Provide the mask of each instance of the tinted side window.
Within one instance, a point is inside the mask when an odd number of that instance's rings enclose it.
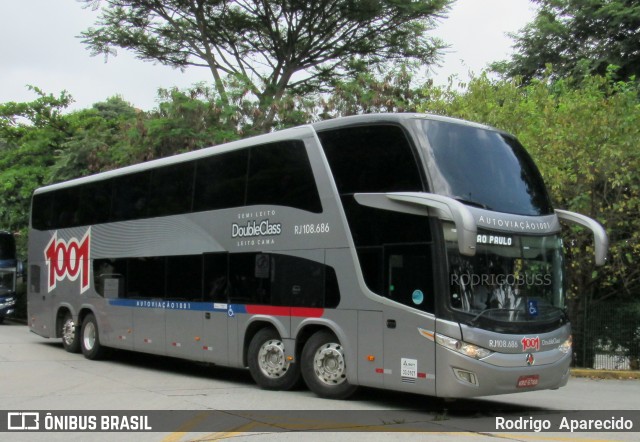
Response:
[[[198,255],[191,255],[187,256],[168,256],[166,262],[166,298],[194,301],[198,301],[202,299],[203,285],[202,256]]]
[[[102,223],[108,221],[111,204],[112,190],[110,181],[103,181],[76,186],[36,195],[33,199],[33,205],[32,224],[34,228],[41,230],[63,228]]]
[[[150,172],[142,172],[115,178],[113,182],[114,190],[110,220],[113,221],[123,221],[143,218],[147,216],[149,201]]]
[[[349,194],[363,192],[423,191],[423,188],[417,162],[406,136],[400,126],[366,126],[327,131],[318,134],[330,166],[340,194]]]
[[[274,301],[281,305],[288,305],[296,307],[321,307],[324,305],[325,283],[325,266],[317,262],[296,257],[280,255],[272,255],[272,262],[273,269],[272,278],[272,296]]]
[[[269,255],[258,253],[242,253],[238,254],[231,254],[229,258],[229,273],[230,295],[231,302],[246,304],[282,305],[280,304],[273,304],[271,300],[271,286],[270,282],[271,266]]]
[[[151,257],[147,258],[132,258],[128,260],[128,270],[126,283],[127,293],[127,297],[140,298],[164,298],[165,294],[165,261],[164,257]]]
[[[52,227],[57,228],[68,227],[80,225],[80,219],[81,191],[80,187],[71,187],[56,191],[54,195],[52,214]]]
[[[346,213],[353,238],[357,247],[381,245],[385,244],[423,242],[431,242],[432,240],[428,217],[384,210],[372,208],[358,204],[352,196],[342,196],[342,202]]]
[[[319,195],[303,141],[287,141],[251,147],[250,153],[249,174],[246,205],[269,204],[287,206],[318,213],[322,211]]]
[[[245,149],[221,154],[206,158],[197,161],[195,191],[193,207],[193,211],[202,211],[244,206],[249,150]]]
[[[227,302],[229,294],[228,271],[228,253],[225,252],[221,253],[204,254],[204,297],[206,301],[221,302]]]
[[[431,247],[432,240],[428,217],[376,209],[359,205],[352,196],[343,196],[342,200],[349,222],[365,283],[371,291],[405,305],[429,312],[434,312],[435,303],[433,289]]]
[[[203,261],[201,255],[182,255],[180,256],[109,259],[96,259],[93,264],[94,282],[97,292],[108,298],[160,298],[201,301],[203,291]]]
[[[339,304],[340,296],[336,275],[334,269],[314,261],[292,256],[258,253],[230,254],[229,278],[231,301],[246,304],[256,304],[280,306],[307,307],[321,307],[334,308]]]
[[[188,162],[188,163],[173,165],[155,169],[151,171],[151,180],[149,194],[149,206],[147,215],[150,217],[172,215],[184,213],[188,213],[191,209],[191,203],[193,191],[195,167],[195,162]]]
[[[52,215],[53,207],[53,192],[48,192],[34,195],[32,203],[32,228],[40,230],[48,230],[53,228],[53,219]]]
[[[80,225],[87,225],[103,223],[109,220],[113,190],[112,187],[112,180],[90,183],[81,186],[81,192],[79,212],[79,217]]]
[[[107,298],[160,298],[195,301],[234,302],[245,304],[304,307],[319,307],[336,308],[340,301],[340,291],[334,269],[317,262],[297,257],[259,253],[230,254],[222,252],[202,255],[109,259],[97,259],[93,261],[94,285],[99,294]]]

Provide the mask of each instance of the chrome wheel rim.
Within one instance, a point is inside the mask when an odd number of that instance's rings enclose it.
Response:
[[[346,381],[346,365],[343,350],[341,345],[336,343],[331,343],[321,346],[316,352],[314,358],[314,371],[319,380],[328,385],[338,385]]]
[[[75,339],[75,329],[76,329],[74,321],[70,318],[65,320],[65,321],[62,327],[62,336],[63,340],[66,345],[72,345]]]
[[[263,342],[258,353],[258,365],[262,373],[269,378],[274,379],[282,377],[287,371],[290,365],[285,356],[284,345],[281,341],[274,339]]]
[[[88,322],[84,327],[83,338],[84,348],[89,351],[93,349],[95,345],[96,341],[96,327],[92,322]]]

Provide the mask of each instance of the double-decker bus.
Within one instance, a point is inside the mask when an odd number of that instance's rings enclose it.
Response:
[[[16,246],[14,237],[10,232],[0,231],[0,324],[4,323],[4,318],[14,313],[16,305],[16,286],[19,263],[16,257]]]
[[[537,167],[515,137],[489,127],[444,117],[415,114],[382,114],[348,117],[298,127],[44,187],[34,192],[29,240],[28,310],[30,330],[44,337],[61,337],[64,348],[98,360],[111,348],[138,351],[248,369],[257,384],[266,389],[288,390],[302,380],[320,397],[347,398],[358,385],[444,397],[467,397],[562,387],[568,380],[572,349],[567,309],[560,219],[581,224],[594,231],[596,265],[604,264],[608,238],[599,223],[581,215],[553,208]]]

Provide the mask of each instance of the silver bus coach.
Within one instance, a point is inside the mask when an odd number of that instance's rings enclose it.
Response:
[[[562,387],[568,380],[572,349],[566,297],[560,220],[579,223],[594,231],[596,265],[604,264],[608,243],[603,227],[585,216],[553,208],[537,167],[515,137],[486,126],[448,118],[417,114],[382,114],[342,118],[289,129],[44,187],[34,192],[29,236],[28,315],[30,330],[44,337],[61,338],[65,349],[99,360],[111,349],[124,349],[248,369],[260,387],[286,391],[302,380],[321,397],[346,398],[358,385],[444,397],[467,397]]]

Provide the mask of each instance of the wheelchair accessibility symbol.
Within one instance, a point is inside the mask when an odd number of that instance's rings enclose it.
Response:
[[[235,315],[235,314],[231,306],[230,306],[227,313],[229,317],[234,317]]]
[[[529,300],[527,304],[528,311],[529,315],[534,317],[538,315],[538,307],[537,300]]]

